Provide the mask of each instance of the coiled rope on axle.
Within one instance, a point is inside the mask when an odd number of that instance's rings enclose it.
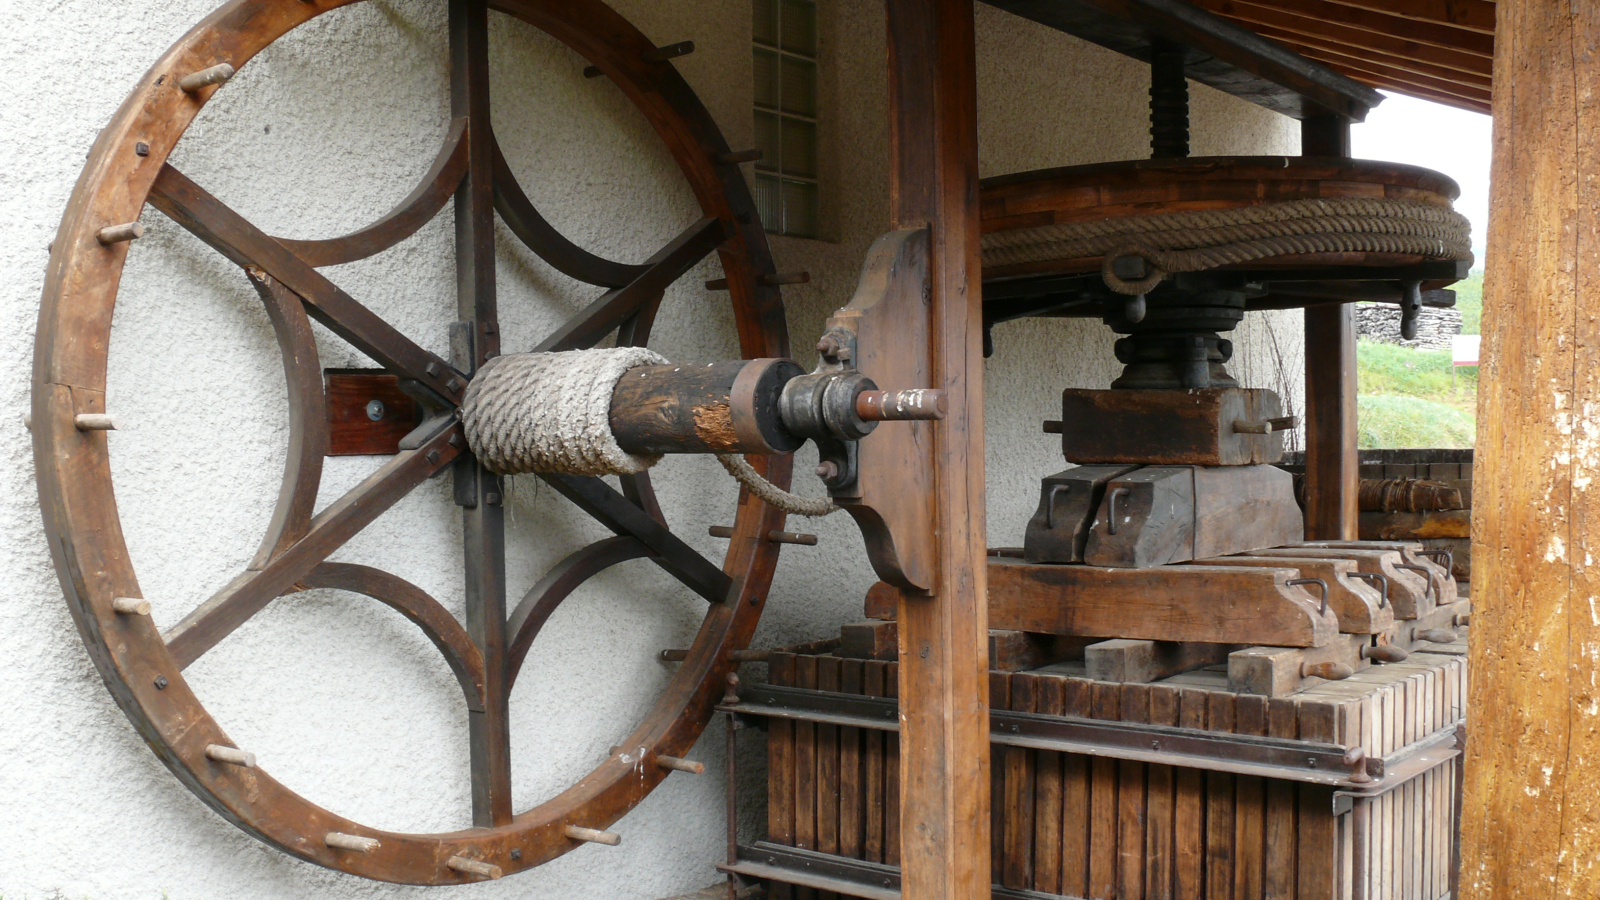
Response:
[[[489,360],[469,382],[459,413],[468,444],[482,464],[496,475],[559,473],[588,476],[638,474],[658,463],[661,456],[628,453],[617,441],[610,427],[610,399],[618,381],[633,367],[670,364],[666,358],[646,348],[625,347],[554,352],[510,354]],[[810,517],[826,516],[839,509],[830,499],[801,497],[771,484],[739,454],[715,454],[725,470],[764,502],[787,513]]]

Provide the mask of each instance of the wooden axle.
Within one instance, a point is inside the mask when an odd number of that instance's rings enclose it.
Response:
[[[206,757],[214,761],[247,768],[253,768],[256,763],[254,754],[237,748],[214,744],[208,744],[204,752]]]
[[[627,452],[644,455],[675,453],[726,453],[767,454],[792,452],[804,442],[784,426],[779,415],[779,397],[786,383],[803,372],[795,362],[784,359],[757,359],[695,365],[640,366],[629,370],[613,388],[609,422],[617,441]]]
[[[328,832],[324,838],[324,843],[329,847],[361,853],[367,853],[377,849],[381,846],[381,842],[374,838],[357,836],[338,832]]]
[[[601,844],[609,846],[618,846],[621,841],[621,836],[615,833],[573,825],[567,825],[563,831],[569,839]]]

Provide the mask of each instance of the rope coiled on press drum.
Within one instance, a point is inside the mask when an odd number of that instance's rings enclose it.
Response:
[[[660,456],[629,453],[618,444],[610,426],[610,402],[616,384],[629,369],[639,366],[669,364],[665,358],[646,348],[623,347],[541,353],[511,354],[488,360],[469,383],[459,412],[468,444],[482,464],[494,474],[557,473],[592,476],[641,473],[660,461]],[[725,469],[761,500],[787,513],[815,517],[839,510],[828,498],[805,498],[783,490],[764,478],[738,454],[716,454]]]
[[[1354,252],[1402,253],[1442,259],[1470,258],[1470,225],[1466,218],[1448,207],[1401,200],[1367,198],[1291,200],[1235,209],[1185,211],[1055,224],[991,233],[982,238],[983,265],[994,266],[1051,260],[1105,257],[1101,275],[1112,290],[1129,295],[1148,292],[1171,273],[1198,271],[1290,254]],[[1145,278],[1131,281],[1120,278],[1111,270],[1114,259],[1133,255],[1145,259],[1154,270]]]

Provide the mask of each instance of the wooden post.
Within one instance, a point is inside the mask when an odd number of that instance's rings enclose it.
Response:
[[[1305,510],[1305,535],[1308,540],[1356,540],[1358,472],[1356,385],[1356,339],[1353,306],[1349,304],[1312,306],[1304,309],[1306,401]],[[1340,116],[1325,114],[1308,117],[1302,124],[1302,154],[1306,156],[1350,156],[1349,122]]]
[[[1600,184],[1595,181],[1600,130],[1595,114],[1600,84],[1600,13],[1594,5],[1504,0],[1497,4],[1493,154],[1472,530],[1474,628],[1470,629],[1469,708],[1459,896],[1471,900],[1512,897],[1589,898],[1600,896],[1600,614],[1600,569],[1589,575],[1600,552],[1600,463],[1594,436],[1600,393],[1600,275],[1595,262],[1600,240]]]
[[[892,228],[930,228],[930,358],[935,387],[946,391],[949,414],[934,426],[935,587],[930,595],[904,595],[899,600],[900,799],[898,842],[904,900],[975,900],[990,897],[989,830],[990,810],[982,381],[974,13],[973,0],[887,0],[892,176]]]

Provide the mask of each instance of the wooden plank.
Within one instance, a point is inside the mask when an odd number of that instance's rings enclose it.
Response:
[[[990,821],[990,880],[992,884],[1000,884],[1004,876],[1006,825],[1006,812],[1004,802],[992,804],[989,811]],[[1010,703],[1010,674],[992,671],[989,674],[988,702],[991,709],[1008,710]],[[1005,795],[1008,755],[993,756],[990,774],[990,785],[991,797],[1004,799]]]
[[[1392,7],[1380,9],[1363,9],[1335,0],[1273,0],[1272,7],[1323,22],[1340,25],[1375,34],[1401,36],[1411,41],[1431,46],[1458,50],[1484,57],[1492,56],[1494,52],[1494,35],[1438,22],[1422,22],[1391,14]],[[1202,2],[1202,6],[1211,7],[1211,2]]]
[[[889,865],[899,865],[901,857],[901,778],[900,737],[898,733],[885,734],[885,748],[886,756],[884,768],[885,791],[884,862]],[[885,670],[885,697],[899,698],[898,663],[889,663]]]
[[[1058,895],[1062,891],[1061,866],[1063,847],[1063,754],[1042,750],[1035,753],[1034,836],[1033,840],[1034,860],[1032,890]],[[1042,714],[1060,716],[1065,712],[1064,680],[1058,677],[1040,676],[1036,682],[1035,709]]]
[[[818,729],[815,723],[799,721],[794,725],[795,737],[796,800],[795,805],[795,846],[812,850],[817,849],[818,817]],[[815,689],[818,684],[818,657],[802,654],[794,659],[794,686],[804,689]]]
[[[884,862],[886,804],[885,766],[886,760],[885,733],[874,729],[867,729],[863,731],[864,783],[864,824],[863,857],[870,862]],[[873,660],[864,663],[863,680],[863,691],[868,697],[885,697],[886,663]]]
[[[838,726],[827,723],[818,723],[816,727],[815,750],[817,763],[814,787],[816,794],[816,849],[824,853],[837,854],[839,850],[840,802],[840,755]],[[817,659],[817,688],[822,691],[838,692],[841,684],[841,659],[831,656],[824,656]]]
[[[1263,896],[1268,900],[1293,900],[1296,895],[1296,852],[1298,840],[1297,827],[1296,793],[1294,783],[1275,779],[1267,782],[1265,799],[1266,843],[1263,866]],[[1298,737],[1298,712],[1296,700],[1288,698],[1273,698],[1268,701],[1267,720],[1267,734],[1272,737],[1293,739]]]
[[[1146,828],[1144,847],[1145,873],[1144,878],[1145,896],[1150,900],[1172,900],[1176,896],[1173,892],[1175,811],[1174,807],[1175,771],[1173,766],[1150,764],[1147,771]],[[1176,726],[1179,722],[1179,690],[1173,686],[1157,684],[1149,688],[1150,724]]]
[[[839,854],[856,859],[864,858],[864,778],[862,752],[862,729],[842,726],[839,730]],[[861,660],[845,659],[840,662],[840,689],[842,693],[860,695],[864,693],[864,665]]]
[[[1118,791],[1120,780],[1117,760],[1095,756],[1090,763],[1089,888],[1085,896],[1091,900],[1111,900],[1118,897],[1118,872],[1119,802]],[[1121,711],[1119,685],[1091,682],[1091,716],[1098,720],[1118,720]]]
[[[1061,893],[1068,896],[1089,897],[1089,883],[1091,834],[1093,825],[1090,758],[1079,754],[1063,754],[1063,772]],[[1062,679],[1064,715],[1088,719],[1092,714],[1092,699],[1091,682],[1077,678]]]
[[[1321,785],[1300,784],[1298,788],[1299,815],[1298,830],[1298,897],[1302,900],[1335,900],[1337,824],[1332,812],[1332,789]],[[1301,703],[1300,708],[1300,738],[1307,741],[1332,742],[1336,739],[1336,714],[1332,705],[1319,703]]]
[[[896,539],[933,548],[931,596],[902,597],[898,614],[902,659],[900,711],[905,754],[901,761],[902,817],[900,861],[904,896],[934,900],[977,897],[989,891],[989,725],[985,691],[987,637],[982,322],[979,247],[975,22],[972,0],[887,0],[892,229],[930,229],[928,344],[895,350],[921,359],[932,376],[927,386],[944,390],[950,407],[943,421],[916,424],[934,449],[931,496],[913,497],[934,511],[925,521],[903,520],[928,529],[924,535]]]
[[[780,844],[793,846],[795,839],[795,741],[794,723],[790,720],[776,718],[769,721],[768,738],[768,811],[767,840]],[[794,654],[774,650],[768,661],[768,677],[771,684],[779,686],[792,686],[794,682]]]
[[[1180,898],[1201,898],[1206,888],[1206,799],[1204,773],[1193,768],[1178,768],[1175,774],[1174,818],[1176,823],[1174,865],[1175,894]],[[1207,728],[1207,691],[1184,687],[1179,694],[1179,727],[1201,730]]]
[[[1360,29],[1319,19],[1271,5],[1230,0],[1197,0],[1196,5],[1248,26],[1264,36],[1276,39],[1279,34],[1289,34],[1320,46],[1360,48],[1380,52],[1393,57],[1416,60],[1458,71],[1490,74],[1493,57],[1457,48],[1444,48],[1399,36]]]
[[[1014,559],[989,559],[989,617],[995,628],[1043,633],[1156,640],[1292,646],[1322,646],[1338,633],[1337,618],[1303,589],[1284,584],[1295,576],[1293,569],[1263,569],[1234,567],[1166,566],[1150,569],[1111,569],[1088,566],[1032,565]]]
[[[1034,751],[1018,747],[1007,747],[1004,752],[1004,802],[1001,814],[1003,829],[1001,885],[1012,889],[1028,889],[1033,881],[1033,846],[1035,823]],[[1036,708],[1036,677],[1023,673],[1011,675],[1009,710],[1032,713]]]
[[[1307,307],[1305,311],[1306,353],[1306,413],[1305,534],[1308,539],[1355,539],[1357,535],[1357,504],[1355,379],[1356,375],[1354,319],[1350,304]]]
[[[1235,844],[1236,802],[1236,775],[1222,772],[1207,772],[1205,776],[1206,790],[1206,894],[1207,900],[1232,900],[1237,851]],[[1235,721],[1235,699],[1233,695],[1221,692],[1211,692],[1207,698],[1207,730],[1214,732],[1232,732]]]
[[[1118,897],[1144,897],[1147,767],[1145,763],[1122,759],[1118,765],[1118,832],[1117,837]],[[1120,691],[1121,699],[1120,720],[1147,724],[1150,717],[1150,688],[1142,684],[1123,684]]]
[[[1256,898],[1262,896],[1265,888],[1266,814],[1265,779],[1253,776],[1241,776],[1236,781],[1236,807],[1234,845],[1235,852],[1234,895],[1239,898]],[[1235,698],[1234,733],[1250,735],[1266,735],[1268,697],[1240,695]]]

